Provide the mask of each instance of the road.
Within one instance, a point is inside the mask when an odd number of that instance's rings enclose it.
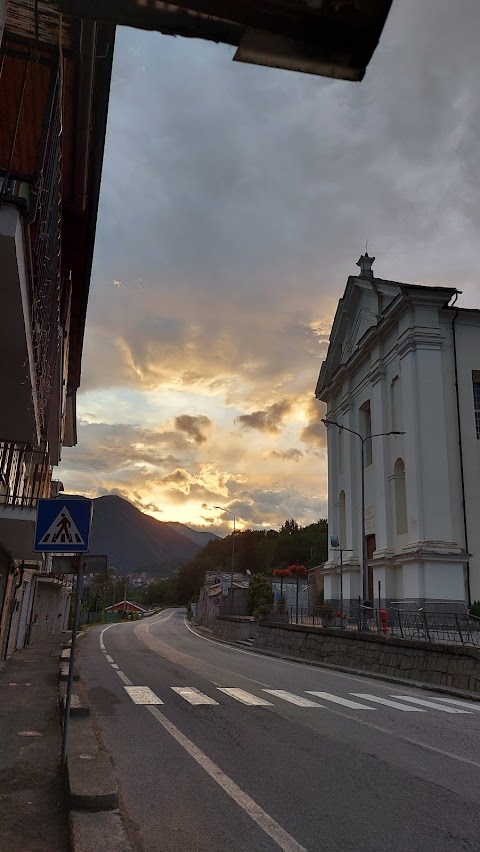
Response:
[[[380,852],[479,852],[480,843],[480,703],[457,701],[432,692],[267,657],[196,636],[181,610],[168,610],[148,619],[91,630],[80,644],[79,663],[102,739],[112,758],[121,791],[121,809],[135,848],[144,852],[237,852]]]

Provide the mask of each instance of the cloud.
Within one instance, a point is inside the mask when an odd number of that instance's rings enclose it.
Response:
[[[255,429],[260,431],[274,434],[279,432],[282,424],[285,418],[292,408],[292,403],[286,399],[272,404],[263,410],[254,411],[250,414],[239,415],[235,418],[235,422],[240,423],[242,428]]]
[[[289,450],[283,451],[278,451],[272,450],[268,455],[272,458],[277,458],[285,460],[299,462],[303,457],[303,452],[296,448],[290,448]]]
[[[325,403],[318,401],[313,395],[308,402],[307,411],[308,423],[301,431],[300,438],[304,443],[312,445],[316,447],[322,448],[326,447],[326,430],[322,420],[326,413],[326,408]]]
[[[205,432],[211,428],[212,424],[211,420],[207,417],[202,415],[192,416],[187,414],[175,417],[175,426],[178,430],[182,431],[191,437],[198,444],[206,443],[207,438]]]
[[[93,495],[112,488],[165,517],[228,529],[210,508],[216,504],[236,506],[240,524],[278,526],[289,515],[304,523],[325,513],[326,465],[324,407],[312,397],[337,303],[368,237],[377,276],[425,284],[453,284],[464,290],[463,306],[480,307],[476,249],[480,217],[480,197],[470,176],[476,173],[480,130],[477,59],[480,6],[476,0],[463,0],[460,13],[450,0],[395,0],[379,45],[363,82],[358,85],[231,62],[230,48],[125,28],[118,30],[93,272],[78,407],[81,417],[78,448],[65,450],[59,473],[69,489]]]

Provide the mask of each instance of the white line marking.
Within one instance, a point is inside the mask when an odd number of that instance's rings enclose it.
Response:
[[[148,706],[148,710],[164,728],[198,764],[242,809],[277,845],[284,852],[308,852],[287,831],[268,814],[203,752],[174,725],[155,707]]]
[[[133,685],[131,680],[120,670],[119,669],[116,673],[120,678],[126,685],[131,686]]]
[[[171,687],[171,689],[192,705],[218,705],[218,702],[201,692],[197,689],[192,687]]]
[[[224,688],[218,687],[216,688],[238,701],[248,706],[273,706],[272,704],[264,699],[247,692],[245,690],[237,688]]]
[[[135,704],[148,705],[156,705],[165,703],[148,687],[140,686],[125,686],[124,688],[127,693]]]
[[[111,664],[113,669],[118,670],[118,668],[119,668],[117,664],[113,663]]]
[[[263,689],[263,691],[280,698],[295,705],[303,707],[323,707],[323,705],[301,696],[296,695],[285,690],[267,689]]]
[[[368,706],[364,704],[343,698],[326,692],[307,690],[307,693],[344,706],[354,709],[367,709],[371,711],[376,711],[376,708]]]
[[[435,696],[432,700],[436,702],[446,702],[468,708],[475,711],[480,712],[480,702],[477,703],[454,699],[446,697]]]
[[[384,734],[401,742],[409,743],[417,748],[441,755],[457,762],[475,767],[480,769],[480,762],[475,761],[447,751],[413,738],[400,735],[396,731],[382,726],[350,714],[335,710],[329,707],[324,707],[328,712],[367,728]],[[339,672],[329,669],[328,674],[333,676],[369,684],[369,678],[350,675],[344,672]],[[312,665],[285,660],[275,657],[275,662],[281,663],[292,666],[303,667],[312,673]],[[218,647],[223,644],[196,633],[187,623],[184,617],[184,624],[191,633],[198,638],[214,644]],[[254,656],[258,658],[269,659],[268,655],[263,655],[233,647],[223,645],[228,649],[236,652]],[[375,687],[386,689],[392,686],[388,684],[375,683]]]
[[[404,695],[396,695],[392,696],[411,703],[416,704],[444,712],[452,714],[469,714],[469,711],[464,710],[456,708],[446,707],[427,700]]]
[[[149,623],[146,627],[146,632],[150,634],[150,627],[159,624],[161,624],[169,620],[177,611],[178,610],[174,610],[165,618],[161,618],[154,622]]]
[[[356,697],[362,698],[367,700],[394,708],[400,710],[404,712],[426,712],[419,708],[411,707],[403,705],[397,702],[386,699],[369,694],[361,693],[355,693],[351,692],[350,694]]]
[[[106,659],[109,663],[113,663],[114,661],[112,657],[110,655],[106,654]]]

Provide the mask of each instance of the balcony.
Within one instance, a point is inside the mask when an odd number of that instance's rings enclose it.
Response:
[[[0,132],[0,267],[2,274],[0,325],[0,433],[15,437],[18,441],[35,445],[46,433],[57,367],[61,302],[61,277],[60,264],[61,242],[61,136],[58,72],[50,78],[45,78],[45,117],[49,118],[41,138],[30,140],[32,149],[32,171],[24,173],[15,168],[15,115],[8,100],[9,91],[5,93],[8,119]],[[17,119],[26,121],[31,104],[22,101],[17,108]],[[14,62],[9,56],[4,62]],[[13,75],[15,67],[7,69]]]
[[[33,447],[26,443],[0,440],[0,545],[11,554],[14,559],[40,561],[41,556],[32,551],[38,499],[50,497],[52,468],[48,451],[45,447]]]

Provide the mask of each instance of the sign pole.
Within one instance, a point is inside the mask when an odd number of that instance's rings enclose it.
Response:
[[[70,656],[64,717],[61,757],[61,767],[65,766],[70,715],[71,697],[72,691],[75,660],[76,645],[79,622],[80,608],[83,591],[83,579],[84,565],[82,555],[76,557],[72,557],[72,563],[78,565],[78,569],[74,615],[72,629]]]

